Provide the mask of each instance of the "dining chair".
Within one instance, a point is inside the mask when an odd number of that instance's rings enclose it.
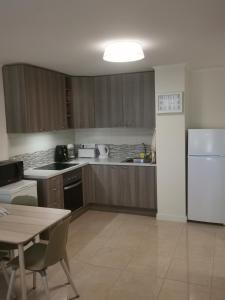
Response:
[[[5,264],[6,262],[7,259],[8,261],[8,253],[9,252],[5,251],[0,250],[0,268],[2,271],[3,276],[7,284],[9,284],[9,276],[7,272]]]
[[[17,196],[12,199],[11,204],[19,205],[34,206],[38,206],[38,199],[36,197],[28,195],[24,195],[20,196]]]
[[[49,300],[50,296],[48,285],[47,276],[46,272],[47,268],[59,262],[75,294],[75,298],[80,298],[70,273],[66,260],[67,259],[66,248],[70,218],[68,218],[63,221],[59,223],[50,231],[49,236],[49,241],[47,244],[43,243],[36,243],[27,249],[26,249],[24,254],[25,260],[25,268],[30,271],[40,274],[43,282],[44,289],[46,294],[46,298]],[[10,279],[8,292],[7,296],[7,300],[10,300],[12,291],[14,284],[16,272],[19,266],[19,261],[17,257],[10,261],[8,265],[12,267],[12,271]]]

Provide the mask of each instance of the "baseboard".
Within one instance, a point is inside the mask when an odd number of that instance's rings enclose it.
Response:
[[[90,210],[106,211],[120,213],[124,213],[141,215],[155,217],[156,215],[156,210],[146,209],[137,208],[129,207],[115,206],[98,204],[94,203],[89,203],[87,207]]]
[[[173,215],[167,214],[163,214],[157,213],[156,218],[158,220],[170,221],[181,222],[187,222],[187,217],[185,216]]]

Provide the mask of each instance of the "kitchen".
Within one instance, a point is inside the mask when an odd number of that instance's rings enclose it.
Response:
[[[65,204],[65,187],[82,182],[82,193],[80,187],[73,191],[83,196],[83,204],[78,202],[78,207],[72,207],[74,219],[70,227],[68,250],[76,285],[81,298],[87,298],[110,299],[137,297],[138,292],[144,300],[151,293],[151,298],[168,299],[181,299],[188,294],[198,299],[203,296],[222,294],[224,288],[223,281],[225,276],[220,267],[224,265],[223,248],[223,227],[191,223],[187,223],[186,200],[186,156],[187,146],[186,129],[224,128],[224,81],[225,77],[223,52],[219,44],[216,50],[202,38],[202,53],[198,52],[197,40],[184,13],[183,18],[187,41],[186,48],[182,47],[182,33],[175,38],[173,23],[169,34],[178,54],[170,52],[169,45],[159,60],[156,54],[157,44],[142,43],[145,56],[142,60],[130,63],[108,63],[102,59],[104,50],[101,46],[78,51],[80,44],[65,47],[62,42],[58,53],[55,49],[47,60],[43,51],[39,56],[27,48],[15,55],[11,46],[5,51],[2,59],[3,71],[3,81],[0,88],[0,108],[1,159],[23,160],[25,178],[37,182],[38,197],[42,206],[63,208]],[[106,158],[76,158],[63,163],[79,164],[62,171],[35,169],[55,162],[55,146],[75,144],[75,156],[82,150],[98,153],[97,145],[104,145]],[[203,12],[216,19],[214,23],[201,16],[205,32],[210,33],[221,30],[221,24],[216,21],[222,14],[221,3],[216,3],[212,10],[208,0]],[[132,1],[131,11],[126,13],[130,21],[137,12],[143,35],[150,30],[141,22],[152,13],[144,7],[150,5],[161,17],[162,9],[159,4],[142,2],[143,7],[136,7]],[[91,15],[85,8],[85,3],[79,3],[76,21],[68,9],[64,8],[77,29],[82,22],[81,17],[86,12],[93,25],[97,25],[99,11]],[[158,102],[161,96],[166,101],[173,95],[182,107],[180,111],[159,112]],[[30,3],[26,9],[19,8],[19,16],[24,16],[26,10],[36,12],[33,16],[37,23],[29,27],[34,31],[41,28],[40,20],[34,17],[42,16],[44,25],[48,18],[45,13],[37,13],[38,8]],[[64,298],[65,289],[52,290],[57,281],[50,270],[49,281],[52,296]],[[200,14],[200,6],[195,7],[195,14],[187,2],[182,1],[181,8],[182,13],[188,9],[193,13],[193,22],[197,27]],[[108,17],[104,24],[107,29],[109,23],[120,32],[108,13],[109,6],[113,14],[118,13],[113,5],[101,3]],[[48,43],[49,34],[56,43],[56,31],[50,26],[43,33],[44,43]],[[185,278],[187,263],[183,257],[191,252],[191,278]],[[55,18],[62,10],[58,2],[54,11],[50,15],[51,24],[57,24]],[[151,156],[147,163],[125,161],[132,158],[144,159],[146,154]],[[207,266],[207,270],[200,268],[201,278],[196,277],[198,265]],[[71,35],[63,37],[68,42],[73,34],[67,23],[66,28]],[[170,17],[176,17],[179,9],[169,10]],[[153,19],[149,22],[163,23],[168,25],[165,19]],[[71,172],[76,178],[72,181],[64,176]],[[132,288],[132,279],[138,282],[137,291]],[[41,285],[32,294],[38,295],[43,290]],[[191,42],[193,46],[193,56],[187,49]],[[124,35],[132,37],[132,32],[126,29]],[[19,29],[23,21],[15,19]],[[65,49],[74,49],[71,57]],[[120,11],[125,13],[125,0]],[[89,2],[90,8],[95,12],[94,4]],[[32,35],[23,38],[32,42]],[[83,28],[88,40],[93,40]],[[29,275],[26,283],[31,288]],[[26,107],[28,97],[32,103]],[[197,234],[202,245],[195,240]],[[92,275],[85,280],[88,272]],[[156,140],[153,134],[156,127]],[[189,239],[184,240],[186,232]],[[107,39],[108,32],[102,39]]]

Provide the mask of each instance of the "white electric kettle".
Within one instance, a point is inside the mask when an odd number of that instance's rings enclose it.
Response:
[[[109,154],[109,147],[107,145],[101,144],[96,147],[98,147],[99,155],[99,159],[104,159],[108,158]]]

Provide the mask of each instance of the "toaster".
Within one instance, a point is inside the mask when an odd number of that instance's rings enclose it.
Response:
[[[95,158],[96,156],[96,149],[94,148],[81,148],[83,149],[78,149],[78,157],[81,158]]]

